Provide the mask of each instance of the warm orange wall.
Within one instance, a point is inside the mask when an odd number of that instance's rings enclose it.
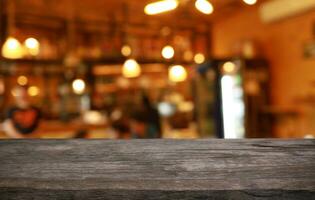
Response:
[[[251,39],[257,41],[262,50],[264,57],[268,59],[271,64],[272,85],[271,96],[274,104],[280,106],[289,106],[294,105],[293,99],[299,95],[306,95],[311,89],[310,82],[315,80],[315,58],[307,59],[303,58],[303,44],[312,39],[312,28],[315,24],[315,12],[314,10],[299,16],[293,17],[270,24],[264,24],[260,21],[258,7],[249,7],[231,16],[220,20],[214,23],[213,32],[213,51],[215,56],[222,57],[230,56],[234,54],[233,47],[242,40]]]

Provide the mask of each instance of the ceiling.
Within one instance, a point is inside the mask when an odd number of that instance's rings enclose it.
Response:
[[[181,18],[197,20],[210,20],[216,17],[224,15],[240,8],[246,6],[241,0],[210,0],[216,10],[211,16],[203,15],[194,9],[194,0],[182,0],[179,8],[175,11],[152,17],[144,15],[143,9],[147,3],[154,1],[154,0],[61,0],[0,0],[1,1],[14,3],[16,8],[16,13],[33,14],[43,16],[51,16],[67,18],[73,17],[83,19],[92,20],[108,18],[126,18],[129,20],[133,20],[136,18],[156,19],[157,17],[161,20],[165,19],[169,20],[170,19],[177,20]]]
[[[173,27],[173,29],[181,27],[193,27],[198,29],[206,30],[210,27],[209,25],[212,21],[229,16],[233,16],[234,12],[246,7],[242,0],[208,0],[214,5],[214,13],[210,15],[205,15],[196,10],[194,6],[194,0],[181,0],[180,5],[176,10],[154,16],[148,16],[144,14],[144,9],[145,5],[156,0],[0,0],[3,4],[4,13],[8,13],[11,7],[15,8],[9,13],[15,13],[15,19],[16,27],[22,26],[27,27],[34,24],[60,30],[64,29],[64,21],[74,21],[79,22],[84,25],[84,29],[91,29],[96,30],[112,28],[119,26],[130,24],[136,24],[145,25],[151,28],[157,28],[165,26]],[[258,0],[260,3],[266,0]]]

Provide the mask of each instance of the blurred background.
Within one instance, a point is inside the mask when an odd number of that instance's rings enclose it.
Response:
[[[315,134],[315,0],[139,0],[135,1],[121,0],[0,0],[0,46],[1,50],[0,63],[0,138],[106,138],[111,139],[156,138],[314,138]]]

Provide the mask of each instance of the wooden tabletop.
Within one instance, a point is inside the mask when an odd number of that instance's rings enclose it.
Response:
[[[126,141],[118,140],[0,140],[0,199],[43,199],[137,199],[141,200],[152,199],[246,199],[315,199],[315,140],[215,140],[130,140]]]

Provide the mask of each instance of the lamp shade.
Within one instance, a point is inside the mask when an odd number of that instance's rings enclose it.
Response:
[[[170,67],[169,72],[169,80],[173,82],[181,82],[186,80],[187,76],[187,72],[185,68],[183,66],[179,65],[175,65],[175,66]]]
[[[8,37],[6,41],[4,43],[2,47],[2,56],[6,58],[13,59],[18,59],[23,57],[24,56],[24,52],[23,48],[21,44],[16,38],[12,37]]]
[[[127,78],[133,78],[138,77],[141,73],[141,68],[139,64],[138,64],[136,60],[132,59],[127,59],[129,60],[126,60],[123,66],[122,71],[123,76]]]

